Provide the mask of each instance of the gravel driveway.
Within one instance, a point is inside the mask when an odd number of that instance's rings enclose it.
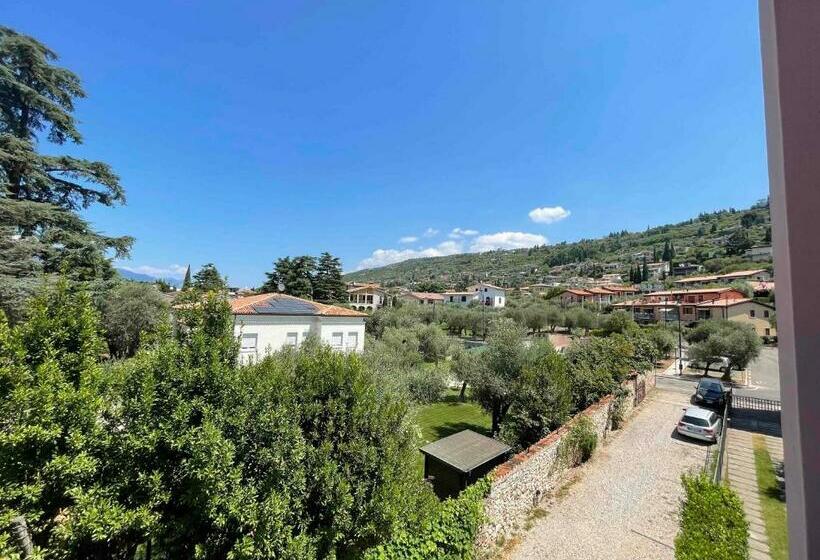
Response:
[[[599,449],[594,458],[580,469],[578,479],[555,504],[546,507],[548,514],[536,522],[528,532],[520,537],[520,544],[503,556],[512,559],[530,559],[541,558],[553,560],[578,559],[674,559],[673,543],[678,527],[677,513],[682,492],[679,474],[704,465],[707,444],[684,440],[672,434],[683,408],[688,405],[688,395],[656,389],[644,402],[622,430],[610,434],[605,445]]]

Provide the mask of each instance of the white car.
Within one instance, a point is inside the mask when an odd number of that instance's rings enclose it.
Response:
[[[681,420],[678,422],[676,430],[681,435],[701,440],[712,442],[716,442],[721,432],[722,426],[722,419],[716,412],[695,406],[692,406],[685,409]]]

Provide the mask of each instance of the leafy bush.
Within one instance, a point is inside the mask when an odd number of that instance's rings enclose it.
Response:
[[[582,416],[573,424],[569,431],[563,438],[559,446],[558,453],[559,458],[564,465],[572,467],[577,466],[587,461],[592,455],[597,445],[597,434],[594,426],[591,420],[587,416]]]
[[[169,316],[168,305],[157,288],[151,284],[132,282],[123,282],[105,294],[102,304],[102,324],[106,332],[109,349],[112,355],[118,357],[132,357],[143,341],[142,336],[156,334],[168,322]]]
[[[427,404],[439,401],[447,387],[447,382],[443,371],[438,368],[421,367],[414,370],[408,380],[408,391],[411,398],[416,402],[422,404]]]
[[[624,420],[624,412],[626,401],[629,395],[629,392],[621,387],[619,387],[614,393],[614,398],[612,402],[612,407],[610,413],[610,420],[612,429],[616,430],[620,428]]]
[[[680,529],[675,541],[675,556],[677,560],[745,560],[749,558],[748,543],[748,523],[744,516],[742,502],[735,492],[721,484],[713,484],[705,473],[694,475],[683,475],[682,479],[685,495],[682,505]]]
[[[632,318],[628,312],[622,310],[618,310],[605,317],[602,322],[601,328],[604,334],[607,335],[615,333],[624,334],[630,331],[638,328],[637,324]]]
[[[490,479],[486,477],[464,490],[458,497],[443,501],[436,511],[418,532],[402,532],[389,542],[365,552],[364,560],[472,560],[475,556],[474,546],[477,533],[484,518],[483,501],[490,489]]]

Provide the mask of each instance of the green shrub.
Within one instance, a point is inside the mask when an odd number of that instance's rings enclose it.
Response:
[[[440,504],[439,509],[425,522],[420,530],[415,532],[401,532],[387,543],[369,550],[364,554],[364,560],[469,560],[475,557],[475,538],[484,518],[483,499],[489,492],[491,481],[486,477],[465,490],[456,498],[446,500]]]
[[[592,455],[597,445],[597,435],[593,423],[589,418],[584,416],[578,419],[572,426],[567,434],[562,440],[559,446],[558,454],[560,460],[564,465],[574,467],[586,462]]]
[[[611,428],[615,430],[619,429],[623,423],[624,419],[624,411],[626,400],[629,396],[629,392],[621,387],[615,390],[612,407],[610,413]]]
[[[426,404],[436,402],[440,400],[447,387],[447,383],[443,372],[438,368],[417,368],[410,376],[408,380],[408,392],[411,398],[417,403]]]
[[[685,495],[681,510],[680,529],[675,541],[675,556],[677,560],[745,560],[749,558],[748,543],[748,523],[744,516],[742,502],[735,492],[724,485],[712,483],[706,474],[701,473],[696,475],[683,475],[682,479]]]

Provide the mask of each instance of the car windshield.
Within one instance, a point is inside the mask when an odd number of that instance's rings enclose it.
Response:
[[[682,422],[692,425],[704,427],[709,425],[706,419],[687,415],[683,415]]]
[[[702,391],[715,392],[722,392],[722,385],[717,381],[700,381],[700,388]]]

